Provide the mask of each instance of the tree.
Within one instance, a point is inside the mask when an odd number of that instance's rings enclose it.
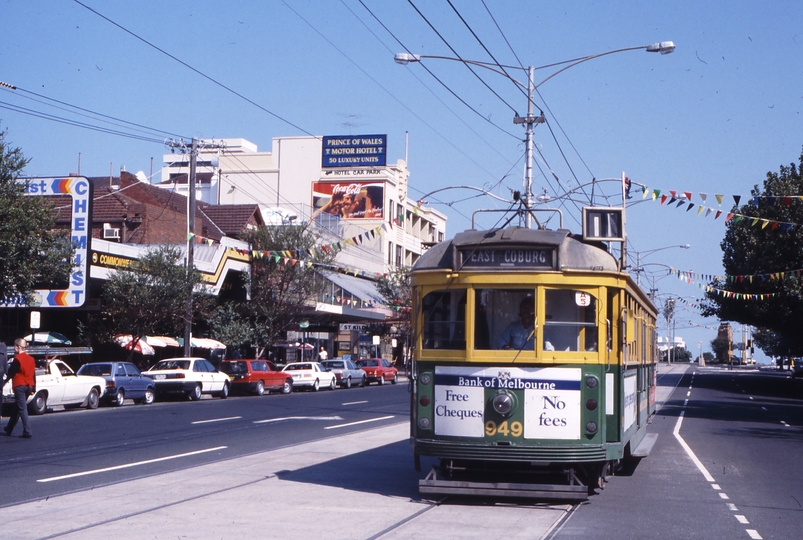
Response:
[[[184,331],[188,299],[192,293],[194,312],[204,312],[209,299],[199,292],[200,274],[194,270],[188,274],[182,262],[182,253],[174,246],[165,246],[149,252],[126,269],[119,269],[106,281],[102,294],[102,324],[95,329],[95,334],[104,333],[107,340],[116,334],[132,334],[132,349],[141,338],[147,335],[181,335]]]
[[[54,231],[57,215],[46,197],[25,196],[26,183],[18,181],[19,176],[29,160],[25,158],[19,148],[11,148],[6,142],[7,131],[0,131],[0,255],[0,303],[31,303],[33,289],[53,283],[67,285],[73,265],[73,251],[67,231]]]
[[[396,267],[377,280],[377,290],[383,297],[386,303],[394,312],[394,318],[391,324],[396,327],[397,345],[393,352],[394,361],[397,361],[403,357],[406,342],[411,333],[411,316],[412,294],[410,268],[406,267]]]
[[[220,336],[247,324],[249,335],[248,341],[256,350],[256,357],[262,357],[275,342],[284,337],[286,331],[303,319],[311,304],[323,290],[326,281],[319,271],[322,266],[330,265],[334,258],[334,252],[317,247],[321,239],[316,231],[304,225],[282,225],[276,226],[260,227],[249,232],[247,236],[251,251],[260,254],[252,259],[251,271],[249,280],[250,300],[237,305],[221,306],[210,322],[213,336]]]
[[[719,336],[710,342],[712,350],[717,362],[724,363],[729,363],[729,353],[731,350],[731,342],[725,337]]]
[[[803,333],[799,330],[803,325],[803,287],[799,276],[789,270],[803,269],[803,202],[797,198],[803,191],[803,152],[798,165],[781,166],[778,173],[768,172],[761,191],[757,185],[751,190],[752,199],[740,207],[736,206],[732,212],[750,217],[746,219],[735,217],[728,222],[725,236],[721,244],[726,280],[712,280],[712,287],[737,293],[754,295],[773,294],[761,300],[726,297],[714,292],[707,292],[708,299],[703,310],[704,315],[715,316],[724,321],[733,321],[757,327],[758,331],[754,338],[754,344],[770,355],[797,356],[803,355]],[[740,276],[761,276],[745,279]]]

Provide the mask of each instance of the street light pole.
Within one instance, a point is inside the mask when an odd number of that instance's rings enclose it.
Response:
[[[659,251],[674,248],[689,249],[691,244],[685,244],[679,245],[667,246],[655,249],[644,251],[636,251],[637,263],[636,268],[637,280],[637,284],[640,285],[640,276],[643,270],[641,263],[641,256],[644,255],[646,256]]]
[[[542,111],[538,116],[533,115],[534,105],[534,94],[536,89],[558,74],[574,66],[590,60],[615,53],[636,50],[645,50],[649,52],[657,52],[663,55],[672,53],[676,47],[672,41],[664,41],[642,46],[622,48],[539,67],[529,66],[526,70],[522,67],[508,66],[450,57],[421,55],[409,53],[399,53],[394,56],[394,62],[404,65],[413,62],[419,62],[423,59],[438,59],[455,61],[484,68],[506,77],[521,88],[527,90],[528,104],[526,117],[522,118],[516,114],[514,118],[514,124],[526,124],[525,139],[524,202],[525,210],[525,226],[530,229],[532,225],[532,210],[533,198],[532,187],[533,147],[533,124],[546,122]],[[564,64],[564,65],[537,84],[534,83],[534,73],[536,69],[552,67]],[[527,72],[528,81],[526,86],[508,74],[504,69],[519,69]]]

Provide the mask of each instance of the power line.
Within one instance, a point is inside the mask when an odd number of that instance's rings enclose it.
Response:
[[[105,16],[99,12],[77,0],[72,0],[76,3],[142,42],[175,61],[216,85],[222,88],[277,119],[306,134],[315,137],[313,134],[271,111],[228,86],[209,76],[173,55]]]

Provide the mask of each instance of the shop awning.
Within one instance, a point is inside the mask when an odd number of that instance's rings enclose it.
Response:
[[[325,276],[331,282],[345,290],[361,300],[373,304],[378,307],[384,306],[385,302],[384,298],[378,291],[375,282],[343,274],[330,273]]]

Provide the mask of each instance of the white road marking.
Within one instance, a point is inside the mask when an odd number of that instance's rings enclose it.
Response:
[[[674,435],[686,452],[708,482],[714,482],[715,480],[700,461],[679,433],[684,416],[685,411],[681,411],[677,422],[673,432]]]
[[[752,529],[746,529],[746,531],[752,540],[762,540],[762,537],[756,530]]]
[[[734,517],[742,524],[749,524],[749,522],[747,519],[744,515],[735,515]]]
[[[735,512],[739,510],[738,509],[734,503],[727,503],[728,509]]]
[[[330,429],[334,429],[351,426],[367,423],[388,419],[395,418],[392,414],[391,416],[387,416],[371,419],[343,424],[330,426],[325,427],[326,430]]]
[[[755,400],[754,399],[752,396],[749,396],[750,401],[751,400]]]
[[[689,390],[687,393],[687,397],[689,397],[691,393]]]
[[[165,461],[186,457],[226,449],[228,446],[219,446],[217,447],[201,450],[159,458],[110,467],[70,474],[56,477],[38,479],[36,482],[43,483],[72,478],[113,471],[138,466]]]
[[[292,420],[315,420],[320,421],[339,420],[343,420],[343,418],[339,416],[316,417],[300,416],[293,416],[289,417],[284,417],[262,420],[252,422],[255,424],[272,423],[285,421]]]
[[[239,416],[233,416],[235,417],[230,417],[213,419],[197,421],[191,422],[192,425],[217,422],[232,420],[240,419],[243,417]]]
[[[722,488],[717,484],[711,484],[712,488],[716,490],[720,490]]]
[[[765,411],[767,411],[767,408],[762,406],[761,409]]]
[[[344,406],[350,405],[363,404],[368,403],[368,400],[361,400],[363,401],[346,402],[341,404]]]
[[[720,491],[719,496],[723,499],[727,500],[730,498],[726,495],[728,494],[722,493]]]
[[[781,421],[780,423],[785,426],[788,427],[789,427],[791,426],[784,421]]]

